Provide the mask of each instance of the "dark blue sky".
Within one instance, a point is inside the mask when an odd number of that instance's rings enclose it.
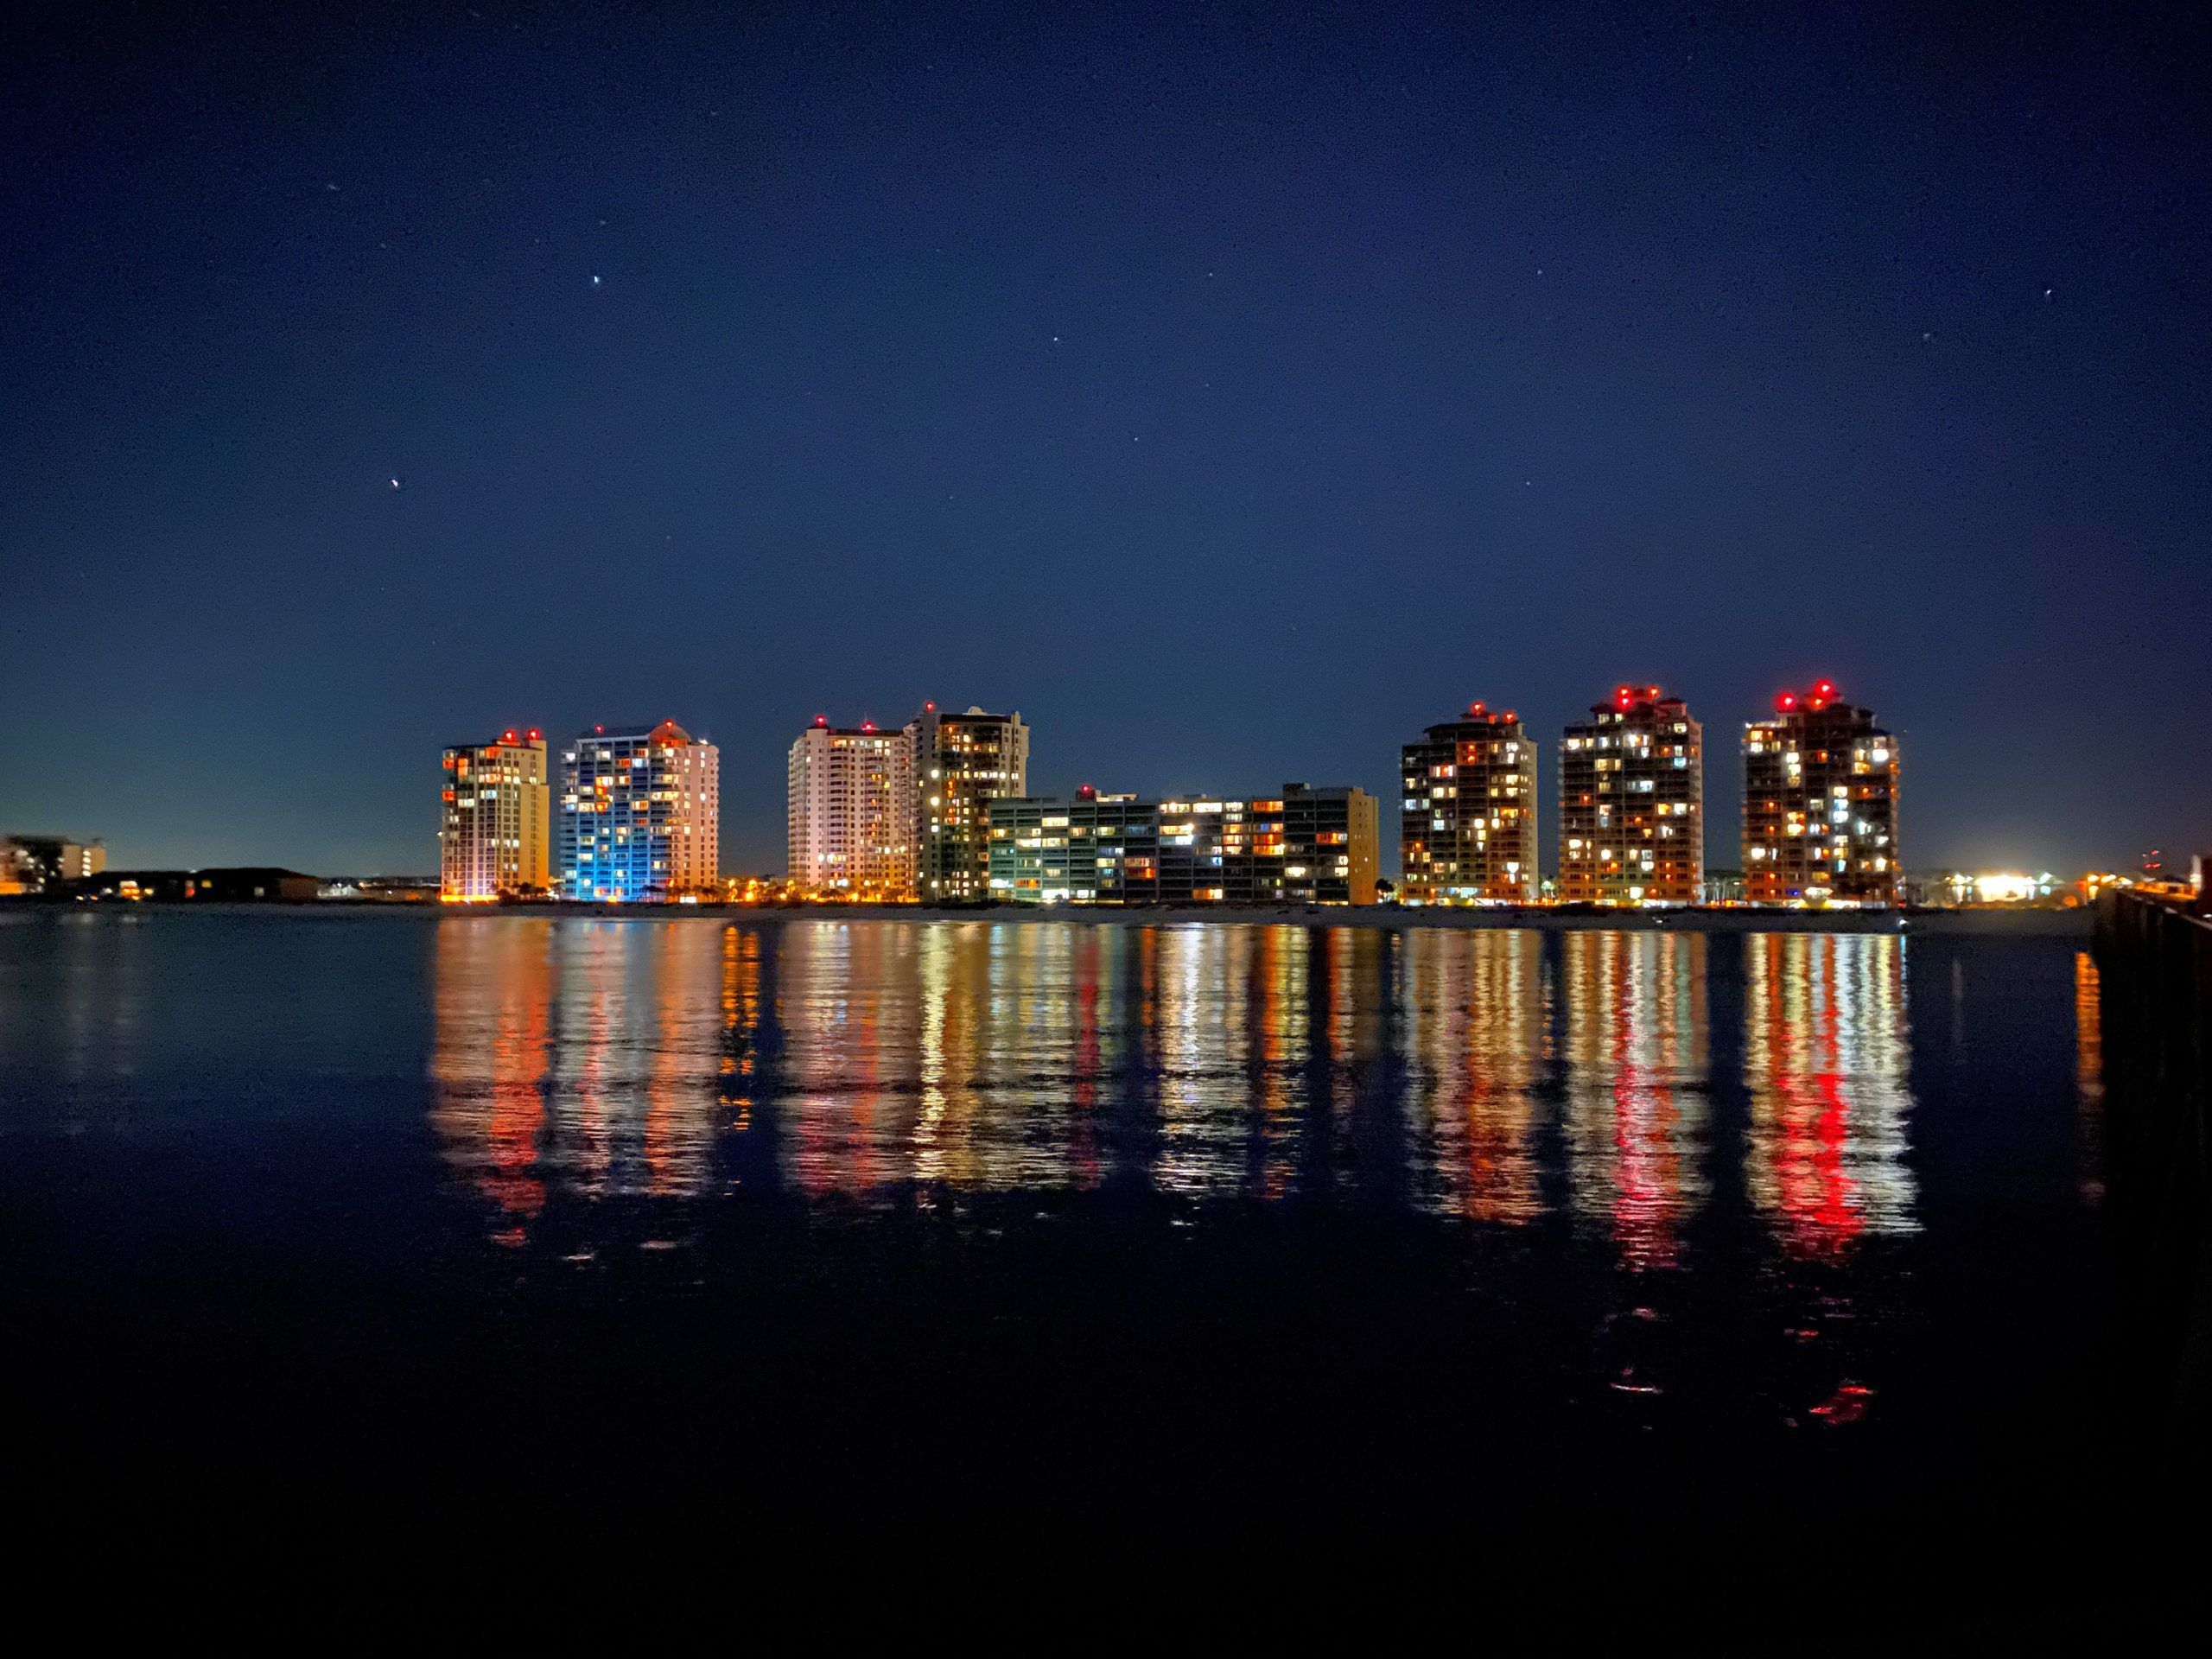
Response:
[[[505,728],[677,719],[722,745],[726,868],[781,868],[785,748],[814,713],[895,722],[924,701],[1019,707],[1034,727],[1032,785],[1262,791],[1294,778],[1391,791],[1397,743],[1476,697],[1518,708],[1545,737],[1623,678],[1663,683],[1707,722],[1713,856],[1734,863],[1737,731],[1779,688],[1827,675],[1906,735],[1905,861],[2078,867],[2212,839],[2208,506],[2212,506],[2212,60],[2201,17],[2117,26],[2100,10],[1821,8],[1815,22],[1753,7],[1464,16],[1456,9],[790,7],[747,16],[486,3],[305,23],[98,6],[3,26],[6,304],[0,344],[0,826],[105,836],[123,864],[276,861],[317,871],[434,868],[438,747]]]

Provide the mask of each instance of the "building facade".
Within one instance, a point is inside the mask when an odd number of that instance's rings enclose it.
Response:
[[[1592,705],[1590,720],[1567,728],[1560,757],[1558,899],[1562,902],[1622,906],[1689,906],[1700,902],[1704,872],[1701,728],[1680,698],[1662,696],[1659,687],[1619,686],[1610,702]]]
[[[560,893],[569,899],[611,902],[664,902],[688,896],[719,897],[719,750],[712,744],[694,737],[671,720],[653,726],[611,730],[596,727],[572,741],[563,751],[559,867]]]
[[[1877,725],[1872,711],[1840,700],[1833,683],[1823,681],[1802,693],[1785,692],[1777,698],[1773,718],[1748,724],[1744,734],[1745,780],[1743,855],[1746,896],[1753,904],[1890,906],[1899,902],[1900,871],[1897,832],[1899,747],[1894,735]]]
[[[1358,788],[1313,788],[1293,783],[1280,798],[1243,799],[1204,797],[1161,801],[1086,791],[1071,798],[1020,798],[988,803],[988,892],[1001,902],[1032,903],[1211,905],[1372,903],[1379,855],[1379,801]]]
[[[543,896],[550,887],[551,830],[547,744],[539,730],[521,734],[511,729],[489,743],[451,746],[443,751],[439,893],[447,902],[485,902],[504,896]]]
[[[70,881],[66,891],[77,899],[97,901],[246,903],[251,902],[305,902],[319,899],[322,884],[319,877],[277,867],[234,867],[180,870],[108,870]]]
[[[105,844],[98,839],[81,844],[60,836],[20,833],[0,839],[0,894],[20,894],[58,891],[64,884],[100,874],[106,868]]]
[[[1030,733],[1018,713],[998,715],[973,706],[962,715],[942,712],[931,702],[904,728],[912,751],[915,796],[916,896],[925,903],[977,902],[989,899],[989,803],[1026,796]]]
[[[1330,905],[1370,905],[1375,902],[1379,869],[1379,800],[1357,786],[1309,786],[1301,783],[1286,784],[1283,797],[1284,897],[1291,902]]]
[[[1160,877],[1160,804],[1139,800],[1133,793],[1099,793],[1087,788],[1071,798],[1001,798],[988,803],[988,894],[995,901],[1035,904],[1157,902]]]
[[[1515,712],[1491,712],[1479,701],[1471,704],[1461,719],[1428,727],[1422,738],[1402,748],[1401,897],[1418,904],[1529,903],[1539,895],[1537,752]]]
[[[904,731],[880,732],[870,722],[855,728],[836,728],[821,716],[791,747],[787,764],[787,846],[789,874],[805,893],[902,899],[914,896],[916,876],[915,836],[917,820],[912,743]]]

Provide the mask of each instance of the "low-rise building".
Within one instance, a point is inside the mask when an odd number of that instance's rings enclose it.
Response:
[[[105,868],[105,849],[99,839],[79,844],[63,836],[34,834],[13,834],[0,842],[0,894],[30,894],[59,890],[64,885],[100,874]]]
[[[1028,798],[996,800],[988,804],[989,895],[1004,903],[1214,905],[1373,903],[1378,857],[1379,802],[1361,789],[1292,784],[1278,798],[1236,798],[1203,797],[1152,801],[1087,790],[1068,798]]]
[[[1158,902],[1160,876],[1160,804],[1141,801],[1132,793],[1101,793],[1087,787],[1071,798],[1019,798],[994,799],[988,804],[988,893],[995,901],[1035,904]]]
[[[321,896],[321,878],[278,867],[219,867],[189,870],[109,870],[70,882],[61,890],[69,896],[89,900],[233,903],[310,901]]]
[[[321,881],[317,896],[326,900],[362,903],[428,903],[438,901],[445,894],[441,879],[398,874],[331,877]],[[518,892],[511,896],[518,899],[533,896]]]
[[[1356,786],[1311,787],[1302,783],[1287,783],[1283,794],[1284,896],[1296,903],[1370,906],[1376,901],[1379,862],[1379,800]]]

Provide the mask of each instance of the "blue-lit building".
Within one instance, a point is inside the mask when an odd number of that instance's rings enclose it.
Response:
[[[719,752],[714,745],[695,738],[671,720],[656,726],[613,729],[595,728],[573,740],[563,751],[558,888],[566,899],[604,902],[664,902],[689,896],[719,897]]]

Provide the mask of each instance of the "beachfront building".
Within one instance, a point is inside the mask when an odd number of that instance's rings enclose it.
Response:
[[[0,895],[16,895],[60,890],[66,884],[98,875],[105,869],[106,855],[104,842],[98,839],[80,844],[63,836],[34,834],[12,834],[0,840]]]
[[[1018,712],[1001,715],[972,706],[962,715],[941,712],[932,702],[904,728],[911,749],[915,800],[916,896],[927,904],[985,901],[989,896],[989,804],[1026,795],[1030,735]]]
[[[1085,790],[1072,798],[1000,799],[988,804],[988,891],[1001,903],[1221,905],[1372,903],[1378,849],[1379,802],[1362,790],[1291,784],[1281,797],[1243,799],[1202,797],[1154,801]]]
[[[1309,786],[1302,783],[1287,783],[1283,794],[1284,895],[1290,902],[1329,905],[1370,905],[1375,902],[1379,869],[1379,800],[1357,786]]]
[[[912,741],[905,731],[880,731],[870,721],[852,728],[832,728],[825,716],[819,716],[791,746],[787,760],[787,849],[790,876],[806,895],[906,900],[915,895],[917,807]]]
[[[1610,701],[1592,705],[1590,720],[1567,728],[1560,753],[1558,899],[1562,902],[1630,906],[1687,906],[1700,903],[1703,880],[1702,730],[1681,698],[1662,696],[1660,687],[1621,685]]]
[[[1877,725],[1872,711],[1841,700],[1832,683],[1823,680],[1803,692],[1784,692],[1777,698],[1773,718],[1747,724],[1744,735],[1743,860],[1746,896],[1752,903],[1789,906],[1891,906],[1898,902],[1900,878],[1897,836],[1899,746],[1894,734]]]
[[[1128,793],[1104,793],[1085,787],[1071,798],[1000,798],[987,803],[988,893],[996,902],[1110,904],[1156,901],[1159,880],[1159,804]]]
[[[606,902],[652,902],[719,895],[719,751],[713,744],[694,737],[671,720],[655,726],[611,729],[598,726],[573,740],[563,751],[559,877],[563,897]]]
[[[1427,905],[1529,903],[1539,895],[1537,753],[1514,711],[1494,712],[1478,700],[1458,720],[1429,726],[1421,738],[1402,747],[1401,895],[1407,902]]]
[[[547,745],[540,730],[508,730],[488,743],[448,746],[442,755],[439,895],[446,902],[487,902],[503,896],[543,896],[550,884],[550,806]]]

